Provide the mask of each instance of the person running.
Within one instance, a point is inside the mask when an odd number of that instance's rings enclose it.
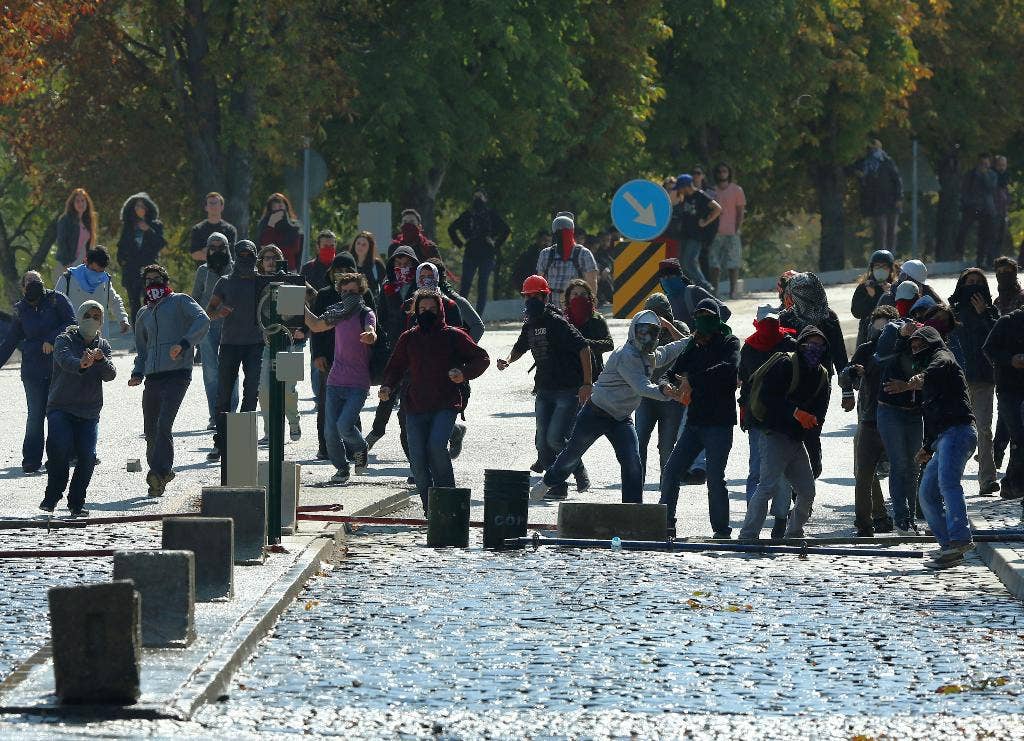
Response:
[[[564,486],[569,476],[578,468],[583,456],[600,437],[605,436],[612,445],[621,470],[623,503],[642,503],[643,477],[637,438],[632,416],[643,397],[678,399],[678,390],[668,382],[654,383],[651,379],[653,368],[671,365],[686,346],[687,342],[672,323],[658,317],[653,311],[643,310],[631,319],[626,344],[612,352],[587,401],[577,415],[568,441],[539,482],[532,487],[530,494],[532,500],[544,499],[550,490]],[[672,343],[659,347],[658,338],[662,327],[676,339]]]
[[[882,297],[890,291],[896,278],[896,264],[892,253],[886,250],[877,250],[871,255],[867,273],[861,277],[854,292],[851,303],[851,312],[859,321],[856,346],[858,347],[866,341],[872,313],[879,304]]]
[[[431,486],[451,487],[456,484],[449,451],[449,443],[457,414],[464,404],[463,383],[481,375],[489,364],[489,356],[462,330],[446,325],[442,297],[437,291],[419,290],[413,306],[417,324],[399,337],[385,370],[383,384],[379,390],[380,401],[387,401],[400,381],[408,376],[402,404],[405,408],[410,465],[425,514],[428,509],[428,491]]]
[[[962,564],[964,554],[975,548],[968,518],[962,480],[966,465],[977,446],[977,433],[969,402],[967,383],[964,373],[942,340],[938,331],[932,327],[922,327],[912,334],[910,340],[916,374],[907,382],[893,382],[894,388],[919,391],[921,395],[925,429],[922,446],[914,460],[924,466],[919,489],[919,500],[926,520],[940,547],[932,556],[933,562],[927,566],[938,570]]]
[[[574,217],[569,212],[560,212],[552,222],[551,229],[552,244],[541,251],[536,262],[535,274],[544,277],[551,290],[548,300],[559,301],[570,281],[574,279],[583,279],[590,285],[593,291],[597,292],[598,266],[593,254],[587,247],[576,243],[576,227]]]
[[[352,272],[334,275],[334,283],[340,299],[318,316],[307,308],[305,322],[312,332],[334,332],[333,355],[329,374],[326,379],[324,433],[328,456],[336,470],[331,482],[340,485],[347,483],[350,477],[349,457],[354,460],[356,476],[368,471],[368,449],[358,424],[360,412],[369,392],[371,382],[370,369],[371,347],[377,340],[375,315],[364,303],[363,296],[369,288],[363,274]]]
[[[999,416],[1007,429],[1010,445],[1009,458],[1003,479],[1000,483],[1000,496],[1004,499],[1024,499],[1024,334],[1024,309],[1017,309],[1001,316],[983,344],[983,351],[994,367]]]
[[[534,392],[535,398],[535,443],[539,458],[530,469],[539,473],[551,466],[569,438],[578,410],[590,396],[593,383],[592,350],[587,340],[556,306],[548,302],[549,286],[542,276],[536,275],[527,279],[522,288],[526,317],[518,337],[507,359],[499,358],[496,363],[498,370],[503,371],[528,351],[532,354],[536,368]],[[584,492],[589,484],[589,477],[581,461],[575,470],[577,489]],[[547,499],[566,499],[568,486],[562,485],[547,491]]]
[[[103,308],[96,301],[85,301],[76,313],[77,325],[68,326],[55,340],[53,347],[53,368],[46,406],[49,434],[47,440],[47,486],[39,509],[51,514],[66,491],[72,459],[77,461],[67,494],[69,511],[73,517],[87,516],[90,512],[84,508],[87,491],[95,466],[99,419],[103,403],[103,383],[112,381],[116,376],[109,343],[99,334],[103,323]]]
[[[53,373],[53,351],[56,340],[75,320],[75,311],[66,296],[45,288],[41,275],[36,271],[29,271],[23,276],[21,286],[23,298],[14,304],[12,323],[0,346],[0,368],[7,363],[16,348],[21,350],[20,376],[25,393],[27,412],[22,449],[22,473],[35,474],[42,468],[47,414],[47,404]]]
[[[740,351],[738,370],[738,379],[740,383],[739,405],[741,430],[747,431],[749,444],[748,475],[746,482],[746,501],[748,506],[756,491],[760,480],[762,450],[765,431],[748,416],[750,381],[755,372],[776,353],[791,353],[796,351],[797,345],[793,330],[780,326],[778,308],[770,305],[765,305],[758,308],[754,324],[755,332],[746,339]],[[780,483],[776,490],[770,493],[774,521],[771,537],[776,538],[783,537],[790,508],[791,488]]]
[[[207,239],[205,262],[197,268],[191,294],[192,298],[202,307],[207,306],[212,298],[214,289],[218,281],[232,272],[233,265],[227,235],[214,231]],[[216,407],[219,371],[218,352],[224,319],[211,320],[210,329],[203,337],[199,345],[202,367],[204,388],[207,400],[209,418],[207,430],[216,430]],[[237,380],[232,389],[231,402],[231,411],[238,407],[238,387]]]
[[[839,381],[843,394],[843,409],[848,412],[854,408],[854,399],[848,394],[858,388],[856,402],[858,423],[854,437],[855,523],[858,537],[873,537],[877,533],[890,533],[894,525],[887,512],[877,473],[878,466],[885,457],[885,448],[878,429],[877,418],[878,398],[881,379],[881,369],[874,359],[878,340],[889,322],[896,321],[899,317],[894,306],[876,306],[871,315],[865,342],[857,348],[847,367],[840,373]]]
[[[222,195],[216,192],[210,192],[205,196],[204,205],[207,217],[193,226],[190,231],[190,253],[194,261],[198,263],[204,263],[208,255],[209,240],[213,234],[219,234],[221,238],[227,245],[229,253],[238,239],[236,227],[224,220],[222,216],[225,205],[225,201]]]
[[[121,281],[126,291],[130,309],[130,323],[135,323],[138,312],[144,303],[143,294],[145,287],[141,272],[145,266],[156,263],[166,242],[164,235],[164,224],[160,221],[158,207],[146,192],[140,192],[129,197],[122,206],[121,215],[122,225],[117,252],[117,259],[121,269]]]
[[[122,298],[112,286],[111,276],[106,271],[110,261],[109,254],[104,246],[94,246],[87,251],[84,264],[78,265],[67,270],[56,283],[55,290],[67,296],[75,310],[87,300],[94,300],[104,306],[105,316],[119,319],[120,334],[126,334],[131,328]],[[103,332],[105,336],[109,333]]]
[[[764,434],[760,441],[760,480],[753,496],[748,503],[745,520],[740,533],[740,539],[753,539],[759,536],[768,508],[768,499],[777,495],[784,479],[795,493],[795,505],[786,525],[783,538],[804,538],[804,527],[810,516],[815,494],[815,477],[808,451],[820,447],[807,442],[808,438],[820,436],[830,396],[830,379],[827,367],[828,342],[823,332],[809,324],[797,336],[797,350],[792,353],[775,356],[757,371],[752,381],[749,397],[751,424],[762,427]]]

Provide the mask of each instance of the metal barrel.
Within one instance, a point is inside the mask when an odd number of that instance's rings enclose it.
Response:
[[[427,545],[431,547],[467,547],[469,540],[470,506],[471,489],[448,487],[431,487],[428,492]]]
[[[484,498],[483,544],[485,548],[496,549],[521,548],[521,545],[507,545],[506,540],[526,536],[528,517],[530,476],[528,471],[485,469]]]

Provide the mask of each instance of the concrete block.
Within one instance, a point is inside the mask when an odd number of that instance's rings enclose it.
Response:
[[[195,592],[195,557],[192,551],[183,550],[116,551],[113,558],[113,580],[130,580],[141,597],[141,619],[142,641],[144,646],[189,645],[195,638],[194,614]]]
[[[233,557],[234,551],[233,522],[231,518],[200,517],[173,517],[163,519],[161,546],[163,550],[183,550],[192,551],[195,557],[195,598],[198,603],[233,597]]]
[[[559,505],[558,518],[559,537],[568,538],[607,539],[617,536],[623,540],[663,541],[667,539],[667,506],[659,504],[590,503],[574,502],[564,502]]]
[[[281,513],[282,534],[289,535],[295,532],[297,508],[300,498],[301,482],[301,464],[287,460],[282,462]],[[258,486],[269,490],[269,461],[260,461],[258,465]]]
[[[231,518],[234,523],[233,535],[234,539],[233,556],[235,564],[263,563],[264,557],[264,548],[267,543],[267,494],[265,489],[258,487],[204,487],[202,491],[201,504],[201,514],[205,517],[222,517]]]
[[[116,582],[51,588],[48,593],[56,695],[63,704],[133,704],[140,697],[141,620],[139,594],[129,580]]]
[[[226,472],[226,485],[236,487],[257,487],[257,444],[258,440],[256,412],[227,413],[226,426],[227,443]]]

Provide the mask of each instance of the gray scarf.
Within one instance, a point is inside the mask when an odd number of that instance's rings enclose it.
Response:
[[[365,307],[364,301],[362,296],[354,294],[343,294],[338,302],[328,307],[320,318],[328,324],[334,325],[351,316],[358,311],[362,311]]]

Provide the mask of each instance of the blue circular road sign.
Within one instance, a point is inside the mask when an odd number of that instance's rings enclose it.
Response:
[[[660,236],[668,226],[671,216],[671,202],[668,194],[661,185],[648,180],[636,179],[626,183],[619,188],[612,200],[611,214],[614,225],[628,239],[639,241],[651,241]]]

